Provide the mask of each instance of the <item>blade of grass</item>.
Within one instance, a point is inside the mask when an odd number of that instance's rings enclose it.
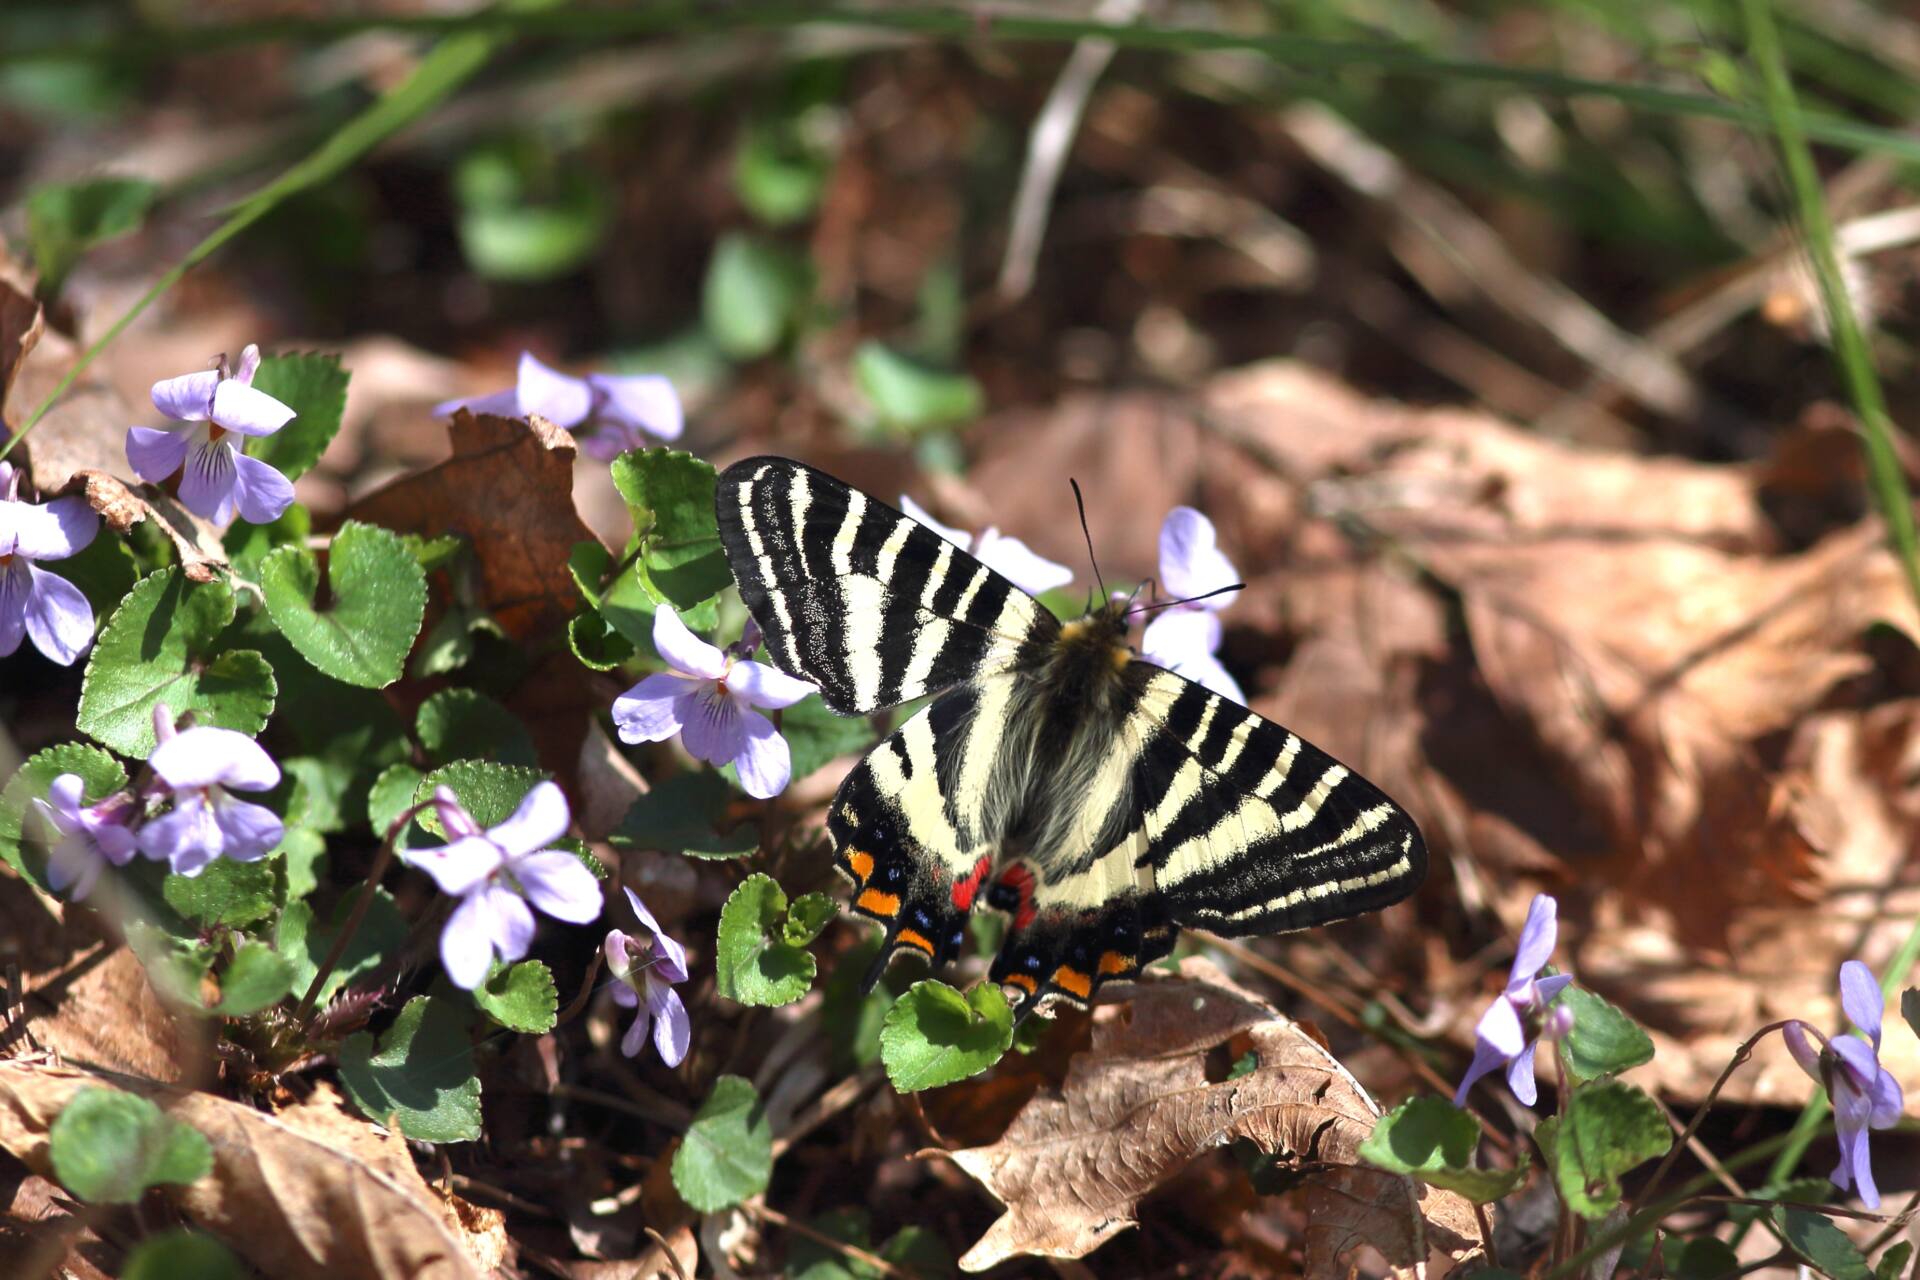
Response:
[[[8,439],[0,443],[0,458],[4,458],[35,426],[100,353],[148,307],[200,263],[291,196],[337,176],[382,141],[432,109],[480,70],[508,33],[504,30],[463,32],[445,38],[425,55],[407,78],[327,138],[318,148],[267,184],[237,203],[224,221],[165,273],[81,354],[76,364]]]
[[[970,41],[990,39],[1008,43],[1068,44],[1103,38],[1121,48],[1170,53],[1241,52],[1314,74],[1343,68],[1371,68],[1420,77],[1505,85],[1557,98],[1608,98],[1649,114],[1716,119],[1753,128],[1766,127],[1769,115],[1750,104],[1649,84],[1597,80],[1548,69],[1436,56],[1404,43],[1144,25],[1122,25],[1020,14],[988,15],[966,8],[853,9],[811,4],[774,3],[716,9],[656,3],[620,9],[566,7],[533,12],[495,9],[464,15],[400,15],[283,19],[246,23],[140,27],[135,31],[41,43],[20,39],[0,48],[0,64],[106,56],[153,57],[277,41],[317,42],[372,30],[436,34],[488,32],[527,36],[580,38],[603,46],[608,40],[667,34],[713,35],[738,30],[786,28],[811,24],[851,26]],[[1920,161],[1920,138],[1823,113],[1797,116],[1806,136],[1822,143]]]
[[[1827,319],[1835,363],[1860,421],[1872,492],[1916,603],[1920,608],[1920,539],[1916,535],[1911,496],[1893,443],[1893,429],[1869,348],[1843,274],[1823,190],[1800,116],[1769,0],[1741,0],[1751,55],[1760,72],[1764,98]],[[1820,1090],[1803,1110],[1768,1175],[1766,1188],[1776,1188],[1787,1180],[1818,1131],[1829,1102]],[[1920,958],[1920,919],[1916,923],[1881,979],[1882,994],[1890,999]]]

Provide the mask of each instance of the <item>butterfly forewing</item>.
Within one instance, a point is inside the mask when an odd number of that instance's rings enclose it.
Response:
[[[1064,627],[1024,592],[915,520],[790,459],[753,458],[721,474],[715,502],[724,546],[745,600],[779,666],[818,685],[832,708],[857,715],[947,689],[869,752],[843,783],[828,816],[836,863],[856,884],[853,908],[886,926],[884,957],[913,949],[939,965],[959,955],[967,915],[979,902],[1007,913],[1010,925],[990,973],[1032,1008],[1051,996],[1084,1003],[1102,982],[1130,976],[1170,948],[1180,925],[1237,935],[1291,930],[1369,911],[1406,897],[1423,879],[1427,853],[1411,817],[1376,788],[1291,732],[1192,682],[1129,654],[1124,611],[1110,607]]]
[[[784,669],[817,685],[829,706],[844,714],[864,714],[1014,666],[1042,651],[1060,625],[1039,603],[958,547],[899,512],[802,463],[762,456],[737,463],[719,476],[715,505],[722,542],[747,606],[765,633],[769,650]]]

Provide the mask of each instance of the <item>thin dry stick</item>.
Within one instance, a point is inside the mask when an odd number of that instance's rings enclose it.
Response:
[[[1109,39],[1085,38],[1075,44],[1031,130],[1027,157],[1015,198],[1007,246],[996,289],[1002,303],[1020,300],[1030,289],[1059,175],[1092,89],[1114,55],[1116,45]],[[1130,24],[1142,5],[1142,0],[1101,0],[1093,20],[1110,25]]]
[[[898,1277],[902,1280],[921,1280],[918,1272],[892,1263],[869,1251],[833,1238],[762,1204],[748,1203],[740,1207],[773,1224],[875,1269],[888,1276]]]
[[[684,1130],[691,1124],[692,1114],[687,1108],[649,1090],[638,1100],[584,1086],[560,1082],[552,1086],[550,1096],[594,1104],[679,1130]],[[628,1081],[629,1087],[634,1087],[638,1082]]]
[[[1865,1247],[1864,1252],[1870,1255],[1889,1243],[1895,1235],[1904,1230],[1920,1208],[1920,1191],[1916,1191],[1907,1203],[1906,1207]]]
[[[331,946],[295,1011],[294,1024],[303,1027],[326,980],[334,970],[361,924],[377,889],[392,861],[396,842],[400,834],[416,815],[432,804],[430,800],[410,807],[390,823],[373,866],[345,924]]]
[[[656,1243],[664,1252],[669,1266],[678,1280],[689,1280],[675,1252],[661,1233],[651,1226],[646,1226],[642,1228],[646,1235]]]
[[[795,1118],[786,1131],[772,1142],[772,1156],[777,1160],[789,1149],[822,1124],[850,1106],[877,1083],[881,1074],[878,1068],[869,1068],[864,1072],[844,1078],[819,1096],[810,1107]]]
[[[1746,1190],[1697,1136],[1685,1136],[1683,1125],[1670,1107],[1657,1097],[1653,1097],[1653,1102],[1660,1110],[1677,1137],[1677,1145],[1683,1145],[1695,1155],[1706,1169],[1714,1176],[1734,1195],[1746,1195]]]

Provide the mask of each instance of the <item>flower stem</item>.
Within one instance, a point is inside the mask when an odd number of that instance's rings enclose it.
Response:
[[[1685,1128],[1635,1199],[1642,1202],[1652,1197],[1673,1164],[1695,1135],[1720,1093],[1735,1071],[1749,1060],[1756,1045],[1762,1038],[1785,1027],[1791,1019],[1766,1024],[1740,1044]]]
[[[431,806],[432,800],[426,800],[408,808],[389,824],[375,862],[347,919],[301,999],[294,1016],[295,1025],[304,1026],[327,979],[335,969],[369,909],[372,899],[392,861],[399,835],[418,813]]]

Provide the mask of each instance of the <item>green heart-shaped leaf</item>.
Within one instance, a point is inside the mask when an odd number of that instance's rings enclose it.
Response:
[[[957,1082],[982,1072],[997,1062],[1013,1042],[1013,1014],[997,984],[983,981],[964,994],[940,982],[929,980],[916,983],[889,1009],[880,1036],[881,1056],[890,1080],[899,1092],[910,1092]]]
[[[399,535],[376,526],[348,521],[332,539],[327,577],[330,599],[324,610],[315,606],[320,574],[314,556],[302,546],[284,546],[271,553],[261,567],[261,584],[269,615],[294,647],[321,672],[348,683],[369,688],[388,686],[403,675],[405,658],[420,629],[426,601],[425,575]]]
[[[349,1096],[367,1117],[383,1124],[395,1116],[402,1132],[411,1138],[434,1143],[477,1139],[481,1135],[480,1083],[475,1073],[471,1046],[462,1011],[453,1002],[433,996],[411,999],[375,1048],[372,1035],[362,1032],[347,1038],[340,1051],[340,1076]]]
[[[277,432],[248,440],[247,453],[268,463],[292,480],[307,471],[319,458],[340,427],[344,412],[349,376],[336,354],[297,353],[270,356],[263,359],[252,386],[295,410],[295,417]]]
[[[233,592],[222,583],[194,584],[176,567],[147,576],[133,587],[102,631],[86,668],[77,722],[78,728],[104,745],[128,757],[143,759],[155,748],[152,709],[163,701],[176,717],[192,712],[196,721],[252,735],[260,731],[274,708],[277,691],[273,670],[261,653],[251,650],[216,652],[217,640],[236,614]]]
[[[556,986],[550,970],[543,962],[529,960],[509,966],[496,962],[486,982],[472,992],[475,1003],[497,1023],[512,1030],[537,1034],[551,1030],[556,1021],[558,1002]]]
[[[1476,1167],[1473,1157],[1482,1133],[1478,1120],[1438,1097],[1418,1097],[1409,1099],[1380,1120],[1358,1151],[1372,1165],[1394,1173],[1414,1176],[1427,1183],[1462,1194],[1476,1203],[1490,1203],[1510,1193],[1527,1175],[1526,1163],[1509,1170],[1489,1170]]]
[[[717,1079],[712,1093],[700,1108],[671,1164],[671,1178],[682,1199],[698,1212],[711,1213],[727,1208],[767,1189],[773,1165],[771,1127],[752,1083],[742,1077],[724,1074]]]
[[[771,877],[758,872],[741,883],[730,896],[720,918],[716,948],[716,975],[719,994],[743,1004],[767,1006],[785,1005],[801,998],[812,984],[817,969],[814,957],[800,946],[789,945],[782,934],[789,904],[785,893]]]
[[[134,1203],[146,1188],[160,1183],[191,1183],[211,1172],[212,1152],[206,1138],[190,1126],[165,1114],[151,1100],[115,1089],[87,1087],[75,1094],[55,1119],[49,1131],[51,1161],[59,1181],[78,1198],[93,1203]]]

